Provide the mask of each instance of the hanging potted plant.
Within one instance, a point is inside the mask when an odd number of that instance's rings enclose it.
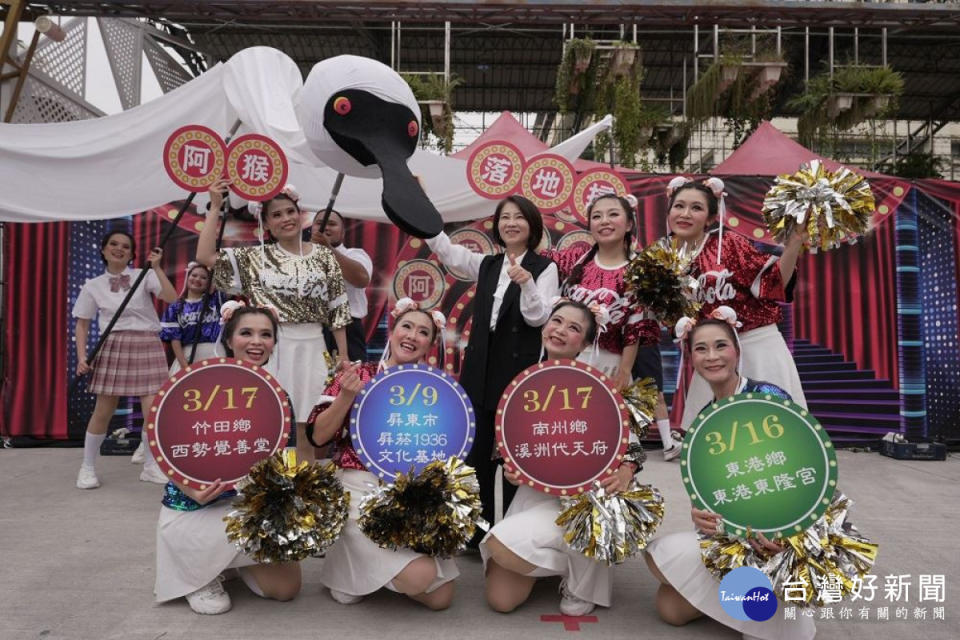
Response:
[[[581,93],[583,86],[591,74],[587,73],[592,66],[596,66],[593,60],[593,53],[597,45],[592,39],[572,39],[566,43],[562,60],[557,71],[554,99],[561,113],[566,112],[570,104],[569,96],[575,96]]]
[[[640,47],[631,43],[621,42],[616,44],[611,57],[610,66],[610,73],[615,77],[620,77],[630,74],[632,69],[638,58]]]
[[[445,153],[452,151],[454,129],[453,120],[452,94],[454,89],[462,83],[462,79],[452,74],[448,83],[442,74],[400,74],[409,85],[421,107],[421,118],[423,130],[422,140],[427,141],[427,134],[433,134],[437,139],[436,148]]]

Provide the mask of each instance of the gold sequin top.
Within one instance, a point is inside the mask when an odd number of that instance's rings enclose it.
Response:
[[[245,296],[254,305],[271,305],[278,309],[281,323],[320,323],[333,329],[344,327],[352,321],[342,272],[330,249],[321,245],[313,245],[313,250],[305,256],[290,253],[274,243],[262,246],[239,247],[220,250],[214,268],[214,281],[217,288],[228,293]]]

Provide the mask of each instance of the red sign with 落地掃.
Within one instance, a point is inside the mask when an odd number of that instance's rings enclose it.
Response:
[[[191,192],[201,192],[207,190],[223,173],[226,160],[226,148],[223,140],[215,131],[200,125],[188,125],[175,130],[165,143],[163,153],[164,167],[170,178],[180,187]]]
[[[288,172],[288,162],[281,148],[268,137],[257,134],[247,134],[238,137],[232,141],[227,149],[226,171],[231,181],[230,188],[242,198],[252,201],[262,201],[270,199],[279,193],[286,184]]]
[[[626,450],[629,434],[628,414],[623,399],[601,372],[583,363],[570,360],[551,360],[528,367],[517,376],[506,389],[498,406],[495,423],[498,450],[508,467],[518,471],[524,484],[553,495],[571,495],[587,490],[618,467]]]
[[[551,213],[559,210],[567,205],[573,193],[576,173],[572,164],[564,157],[554,154],[543,154],[535,157],[527,163],[521,178],[521,194],[533,202],[542,212]]]
[[[240,360],[225,358],[215,358],[180,371],[168,380],[157,394],[146,421],[145,430],[148,444],[162,471],[169,477],[187,486],[202,488],[218,479],[231,485],[247,475],[252,465],[285,446],[290,433],[291,415],[286,394],[274,378],[260,367]]]
[[[481,146],[472,152],[467,163],[467,180],[476,193],[486,198],[498,200],[517,192],[524,169],[523,155],[517,147],[507,141],[492,141]]]

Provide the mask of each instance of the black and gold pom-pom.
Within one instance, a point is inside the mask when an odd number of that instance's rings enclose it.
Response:
[[[700,308],[700,303],[696,302],[697,280],[689,275],[690,257],[684,254],[674,242],[660,242],[649,246],[638,254],[629,264],[625,273],[626,285],[638,304],[658,321],[669,327],[673,327],[680,318],[686,316],[694,317]]]
[[[659,490],[650,485],[634,484],[625,491],[609,494],[600,488],[563,501],[564,510],[556,520],[556,524],[564,529],[564,539],[571,548],[588,557],[610,565],[621,563],[644,549],[662,521],[664,513],[664,500]]]
[[[463,549],[474,534],[476,526],[482,522],[478,483],[473,469],[454,457],[447,460],[430,462],[419,474],[399,474],[393,485],[385,485],[363,498],[359,506],[360,514],[358,526],[372,540],[382,547],[391,549],[406,548],[435,557],[449,557]]]
[[[321,555],[339,536],[348,516],[349,496],[336,476],[334,464],[304,463],[287,463],[281,451],[253,465],[248,476],[237,484],[238,495],[234,502],[234,509],[225,517],[227,537],[242,551],[262,563],[297,561],[307,557]]]

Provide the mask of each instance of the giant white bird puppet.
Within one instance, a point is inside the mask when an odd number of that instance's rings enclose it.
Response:
[[[442,218],[409,170],[407,161],[416,149],[421,127],[419,106],[408,84],[392,69],[372,59],[343,54],[317,63],[308,75],[301,93],[298,114],[310,149],[320,161],[346,175],[368,177],[382,177],[383,190],[381,199],[384,211],[391,221],[406,233],[422,238],[433,237],[442,230]]]

